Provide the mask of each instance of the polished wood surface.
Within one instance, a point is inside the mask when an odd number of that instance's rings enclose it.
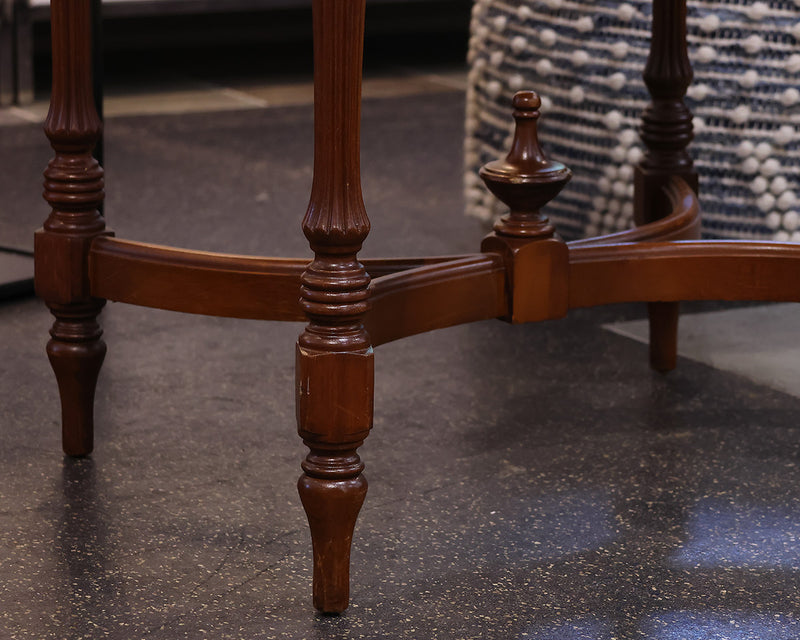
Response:
[[[686,34],[686,1],[653,0],[653,9],[651,46],[643,77],[652,99],[642,114],[640,134],[645,147],[644,157],[634,169],[634,219],[639,226],[665,217],[670,212],[669,201],[663,197],[663,190],[674,177],[679,177],[697,192],[698,179],[688,148],[693,136],[692,114],[683,100],[693,75],[688,53]],[[650,362],[654,369],[665,372],[676,368],[679,303],[652,302],[648,305]],[[698,224],[694,238],[701,237]]]
[[[661,219],[630,229],[607,235],[576,240],[569,243],[571,249],[581,247],[632,242],[637,242],[698,239],[700,232],[700,207],[695,190],[680,177],[674,177],[662,188],[662,197],[670,204],[670,213]]]
[[[725,241],[692,241],[621,244],[588,247],[572,251],[570,261],[570,307],[582,307],[623,302],[706,300],[800,301],[800,245],[729,240]]]
[[[698,180],[688,148],[693,138],[692,114],[683,100],[693,76],[692,68],[689,60],[686,35],[686,19],[687,9],[685,0],[653,0],[652,35],[649,54],[643,76],[652,99],[642,114],[640,135],[646,151],[635,170],[634,216],[637,224],[641,225],[664,217],[670,213],[669,202],[664,199],[661,191],[673,177],[680,177],[697,192]]]
[[[504,262],[497,254],[479,254],[400,272],[375,279],[370,286],[371,307],[363,321],[374,346],[412,335],[465,323],[505,316],[508,312],[509,297],[506,288],[506,271]]]
[[[91,243],[88,259],[90,292],[93,297],[143,306],[181,312],[235,318],[283,321],[305,321],[306,316],[301,307],[298,293],[302,276],[308,265],[307,259],[269,258],[196,251],[100,236]],[[405,271],[478,257],[486,263],[485,255],[470,256],[417,257],[363,260],[363,264],[370,277],[375,279]]]
[[[539,144],[537,123],[540,116],[541,99],[534,91],[520,91],[514,97],[512,103],[515,129],[510,151],[504,160],[490,162],[481,169],[480,175],[489,190],[509,208],[509,213],[503,216],[495,223],[493,232],[482,241],[481,251],[503,256],[507,275],[509,298],[507,310],[501,317],[509,322],[520,323],[561,317],[567,313],[567,276],[568,254],[566,246],[555,234],[555,229],[541,209],[560,192],[571,178],[571,171],[562,164],[546,157]]]
[[[517,129],[507,157],[485,166],[481,177],[509,209],[474,255],[359,260],[359,252],[370,227],[360,189],[360,92],[365,0],[314,0],[315,98],[314,179],[302,229],[314,254],[313,260],[226,255],[138,243],[110,238],[99,210],[103,197],[103,171],[90,155],[102,128],[92,102],[90,64],[90,0],[53,0],[53,95],[46,130],[56,154],[45,172],[45,198],[53,209],[36,238],[36,288],[55,316],[48,349],[61,393],[64,448],[69,455],[86,455],[92,448],[94,388],[105,350],[96,318],[106,299],[190,313],[279,321],[307,321],[296,345],[296,409],[298,434],[309,449],[297,487],[312,531],[315,608],[327,613],[341,612],[348,606],[350,547],[367,486],[358,450],[372,427],[375,346],[443,327],[492,318],[517,323],[562,317],[572,308],[632,301],[649,303],[651,323],[651,363],[664,371],[675,365],[678,301],[703,299],[800,301],[800,246],[758,242],[699,241],[700,213],[696,177],[687,148],[692,136],[691,115],[682,100],[691,79],[685,36],[686,4],[679,0],[653,0],[653,46],[644,77],[654,99],[643,114],[642,137],[648,150],[636,171],[634,203],[638,228],[608,236],[564,243],[542,210],[571,177],[569,169],[545,156],[536,138],[541,102],[532,90],[518,93],[512,106]]]
[[[370,228],[361,193],[360,170],[360,101],[365,9],[365,0],[313,0],[315,111],[314,173],[310,201],[302,226],[315,257],[301,277],[301,305],[310,322],[297,341],[296,398],[298,433],[309,448],[298,487],[311,529],[314,564],[313,605],[322,612],[338,612],[347,607],[349,596],[349,567],[350,545],[358,513],[365,498],[367,483],[357,450],[371,429],[373,412],[374,356],[371,341],[362,321],[369,308],[370,276],[356,257]]]
[[[509,208],[509,213],[501,217],[494,225],[495,235],[502,237],[530,239],[552,237],[556,230],[540,210],[559,193],[571,178],[571,171],[561,163],[553,161],[546,157],[539,144],[537,123],[540,116],[541,99],[534,91],[520,91],[515,94],[512,102],[515,125],[514,135],[509,153],[504,160],[492,161],[480,169],[480,176],[491,192]]]
[[[300,306],[298,293],[301,276],[307,265],[307,260],[227,255],[177,249],[111,238],[98,238],[92,245],[89,255],[89,271],[92,295],[98,298],[175,311],[236,318],[287,321],[303,321],[305,317]]]
[[[50,215],[35,236],[35,288],[55,317],[47,352],[57,380],[61,399],[63,447],[67,454],[76,456],[89,454],[93,446],[93,407],[96,382],[106,351],[96,319],[105,302],[91,296],[87,259],[92,240],[106,233],[104,220],[99,211],[104,195],[103,170],[92,156],[92,150],[101,134],[102,124],[94,108],[91,72],[91,0],[54,0],[52,7],[53,82],[51,105],[45,124],[45,130],[55,153],[44,174],[44,198],[52,208]]]

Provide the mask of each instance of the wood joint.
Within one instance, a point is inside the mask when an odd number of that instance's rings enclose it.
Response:
[[[509,295],[508,314],[501,319],[515,324],[565,317],[569,307],[569,262],[567,245],[557,236],[534,241],[504,237],[493,233],[486,237],[482,244],[482,251],[501,254],[505,260]]]
[[[92,298],[89,274],[89,253],[93,242],[96,238],[113,236],[113,231],[107,230],[92,236],[54,233],[40,228],[34,235],[34,252],[35,256],[34,277],[35,289],[38,296],[49,303],[62,304],[80,303]]]

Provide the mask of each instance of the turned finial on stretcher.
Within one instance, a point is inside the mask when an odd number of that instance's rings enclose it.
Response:
[[[554,232],[554,228],[539,210],[559,193],[572,176],[571,171],[561,163],[549,160],[541,149],[538,139],[537,123],[540,113],[541,99],[534,91],[519,91],[513,98],[513,114],[516,124],[512,146],[506,158],[488,163],[480,171],[480,175],[491,192],[511,209],[495,225],[495,231],[500,235],[516,237],[551,236]]]

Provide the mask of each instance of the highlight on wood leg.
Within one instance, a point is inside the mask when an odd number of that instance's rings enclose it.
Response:
[[[362,473],[364,466],[354,449],[339,451],[312,449],[303,464],[304,473],[298,481],[298,488],[303,506],[307,515],[311,532],[313,549],[313,600],[315,608],[324,613],[332,614],[344,612],[349,602],[349,573],[351,545],[356,521],[367,492],[367,479]]]
[[[47,353],[58,383],[62,416],[62,443],[64,452],[71,456],[86,456],[93,450],[94,414],[94,400],[97,381],[106,352],[106,344],[101,340],[102,331],[95,319],[102,305],[93,305],[81,308],[50,306],[57,319],[50,332],[52,337],[47,345]]]

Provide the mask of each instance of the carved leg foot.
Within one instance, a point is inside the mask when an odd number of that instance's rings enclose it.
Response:
[[[71,456],[86,456],[93,450],[93,419],[95,388],[106,351],[106,345],[101,339],[102,331],[95,319],[102,305],[93,304],[78,308],[50,306],[57,319],[50,331],[52,338],[47,345],[47,352],[58,383],[62,413],[62,440],[64,453]]]
[[[362,473],[364,466],[357,452],[372,426],[374,365],[372,348],[351,352],[324,352],[299,344],[297,351],[297,413],[299,434],[310,451],[302,465],[304,473],[298,483],[299,493],[309,521],[313,546],[313,601],[316,608],[325,613],[340,613],[348,607],[350,550],[356,520],[366,495],[367,482]],[[315,327],[310,324],[298,342],[305,343],[313,340]],[[355,335],[365,339],[366,333],[360,327]]]
[[[672,371],[676,366],[677,360],[677,337],[679,313],[679,303],[667,302],[648,303],[650,335],[650,364],[653,369],[662,372]]]
[[[313,601],[315,608],[324,613],[341,613],[347,608],[349,600],[349,572],[351,543],[356,521],[367,492],[367,480],[361,473],[364,467],[355,451],[342,452],[312,451],[303,464],[304,473],[297,482],[302,503],[307,515],[311,532],[313,549]]]

